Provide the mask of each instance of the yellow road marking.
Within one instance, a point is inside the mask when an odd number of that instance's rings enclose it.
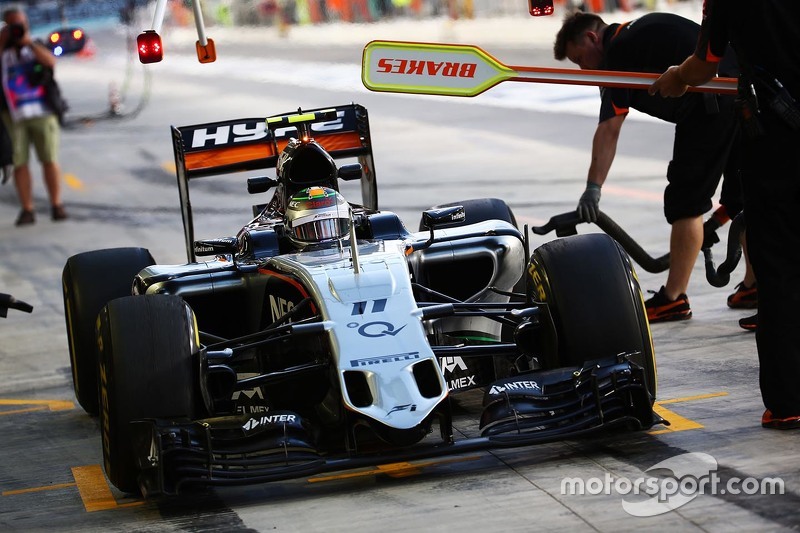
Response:
[[[75,404],[71,401],[59,400],[28,400],[6,399],[0,399],[0,406],[32,406],[22,409],[0,411],[0,416],[47,410],[54,411],[59,411],[73,409]]]
[[[67,186],[73,189],[81,190],[85,187],[83,183],[76,175],[69,173],[64,173],[63,178]]]
[[[679,398],[664,400],[657,402],[660,405],[674,403],[678,403],[682,402],[699,400],[703,399],[714,398],[728,395],[728,392],[719,392],[715,393],[712,393]]]
[[[702,424],[682,416],[664,407],[663,404],[668,404],[699,400],[726,396],[728,392],[719,392],[717,393],[712,393],[665,400],[655,403],[653,410],[659,415],[670,422],[670,425],[660,429],[648,431],[653,435],[704,428]]]
[[[71,468],[72,474],[75,481],[71,483],[53,484],[45,486],[6,491],[2,492],[2,496],[10,496],[77,487],[86,512],[93,512],[138,506],[144,504],[144,500],[137,500],[121,503],[116,500],[107,482],[100,465],[87,465],[89,466],[75,467]]]
[[[664,428],[648,432],[651,434],[658,434],[704,428],[704,426],[694,421],[681,416],[674,412],[655,404],[652,409],[659,415],[670,422],[670,425]]]
[[[87,512],[92,512],[137,506],[144,504],[144,500],[138,500],[120,504],[114,497],[104,475],[100,465],[90,465],[81,467],[73,467],[72,472],[82,500],[85,508]]]
[[[378,466],[371,469],[326,476],[319,476],[307,479],[311,483],[348,479],[360,477],[372,476],[383,474],[398,478],[406,477],[419,474],[425,467],[435,466],[444,464],[476,460],[481,456],[470,456],[468,457],[460,457],[441,460],[415,463],[405,462],[392,463]]]
[[[100,464],[80,467],[73,467],[72,472],[76,482],[82,501],[87,512],[103,511],[117,507],[117,503],[105,479]]]
[[[63,483],[50,485],[46,486],[23,489],[4,491],[2,492],[2,496],[8,496],[15,495],[38,492],[50,490],[57,490],[76,486],[75,482],[70,483]]]

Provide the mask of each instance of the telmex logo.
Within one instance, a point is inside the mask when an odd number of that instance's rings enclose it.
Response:
[[[477,63],[464,63],[445,61],[438,62],[427,60],[419,60],[391,59],[383,58],[378,61],[378,67],[377,72],[382,73],[427,76],[460,77],[458,78],[474,78],[477,68]]]

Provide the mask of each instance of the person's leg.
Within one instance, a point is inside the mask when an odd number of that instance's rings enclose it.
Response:
[[[779,418],[800,416],[800,390],[797,386],[797,377],[800,373],[800,272],[800,221],[797,217],[797,202],[800,197],[800,157],[797,152],[800,134],[790,131],[779,123],[766,122],[771,117],[764,117],[769,135],[749,142],[743,176],[748,251],[758,283],[758,326],[756,332],[756,341],[758,350],[760,386],[764,404],[770,415]]]
[[[15,185],[21,208],[25,211],[33,211],[34,207],[31,176],[29,168],[27,164],[20,166],[14,168],[14,175]]]
[[[678,219],[672,225],[670,244],[670,263],[668,275],[664,291],[665,296],[670,300],[675,300],[687,291],[691,274],[700,251],[703,239],[703,221],[701,216]]]
[[[31,120],[30,132],[31,142],[34,146],[38,158],[42,165],[43,176],[49,197],[54,219],[61,219],[66,218],[62,208],[63,203],[61,198],[60,167],[58,163],[58,153],[60,141],[60,127],[55,116],[52,115]],[[58,209],[58,216],[55,215]]]
[[[34,223],[34,206],[32,181],[28,161],[30,149],[30,142],[27,132],[27,121],[13,122],[7,111],[1,115],[11,139],[12,143],[15,187],[22,211],[16,223],[18,225]]]
[[[746,239],[746,232],[743,232],[740,240],[742,247],[744,263],[745,263],[745,272],[742,284],[746,287],[754,287],[756,283],[756,278],[751,264],[749,258]]]
[[[62,206],[60,179],[60,166],[55,162],[42,163],[43,174],[46,186],[52,207]]]

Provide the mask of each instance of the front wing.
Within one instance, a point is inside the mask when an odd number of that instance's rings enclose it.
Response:
[[[479,436],[455,440],[448,398],[438,413],[441,441],[431,442],[427,439],[412,446],[389,448],[369,453],[344,452],[328,453],[318,448],[315,429],[309,421],[290,411],[277,411],[256,415],[240,415],[194,421],[152,420],[134,422],[136,429],[135,447],[140,471],[140,486],[144,495],[176,494],[190,486],[230,486],[270,482],[401,461],[415,460],[494,449],[520,447],[585,437],[614,428],[643,430],[665,421],[652,411],[652,398],[647,390],[644,370],[623,354],[612,360],[590,362],[579,368],[533,372],[495,382],[486,392]]]

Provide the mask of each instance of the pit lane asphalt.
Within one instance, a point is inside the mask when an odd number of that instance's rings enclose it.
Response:
[[[153,98],[141,116],[65,129],[62,148],[66,201],[73,219],[54,225],[41,210],[36,227],[13,228],[17,206],[11,186],[0,187],[0,288],[34,305],[32,315],[12,311],[0,323],[0,426],[3,437],[0,459],[0,527],[6,530],[119,531],[371,531],[530,530],[619,531],[771,531],[796,530],[800,517],[799,433],[762,430],[754,336],[738,328],[735,321],[749,312],[728,310],[724,299],[742,275],[740,265],[727,288],[717,289],[705,282],[699,260],[689,290],[694,316],[690,321],[652,325],[659,370],[659,409],[674,425],[669,429],[464,456],[418,466],[250,487],[216,490],[182,499],[141,502],[109,488],[97,467],[103,462],[97,420],[87,416],[73,403],[60,290],[60,274],[67,256],[80,251],[113,246],[146,245],[162,263],[183,262],[183,247],[166,126],[288,110],[298,106],[341,104],[347,95],[272,85],[239,93],[227,81],[194,76],[170,76],[167,62],[155,69]],[[550,216],[573,208],[581,189],[594,119],[566,114],[543,115],[516,110],[359,94],[352,98],[368,107],[372,121],[382,207],[396,211],[412,227],[421,208],[444,199],[495,196],[507,199],[521,223],[541,224]],[[655,123],[627,123],[612,176],[604,190],[603,209],[655,256],[665,251],[668,231],[661,215],[660,196],[672,132]],[[784,495],[705,494],[661,515],[634,517],[622,507],[623,496],[612,487],[608,494],[569,495],[560,490],[564,478],[642,480],[662,461],[675,470],[684,453],[707,454],[718,463],[715,473],[723,480],[781,478],[786,486]],[[92,111],[105,102],[107,86],[88,83],[93,79],[105,80],[110,64],[95,59],[63,61],[58,74],[76,113]],[[378,38],[437,41],[442,27],[452,32],[467,26],[443,22],[409,27],[365,27],[375,34],[357,36],[351,27],[339,38],[354,41]],[[208,235],[224,235],[241,222],[229,197],[236,186],[206,186],[220,206],[212,209],[193,195],[198,209],[214,218]],[[485,35],[471,25],[468,34],[487,49],[525,50],[499,36],[526,33],[532,21],[527,18]],[[303,48],[293,48],[300,61],[357,57],[358,46],[317,49],[312,36],[302,36]],[[656,289],[665,277],[637,269],[644,288]],[[549,36],[538,36],[532,54],[546,58]],[[38,205],[46,205],[39,176],[33,172]],[[279,54],[286,41],[273,36],[270,50]],[[465,434],[474,428],[462,421],[460,428]]]

